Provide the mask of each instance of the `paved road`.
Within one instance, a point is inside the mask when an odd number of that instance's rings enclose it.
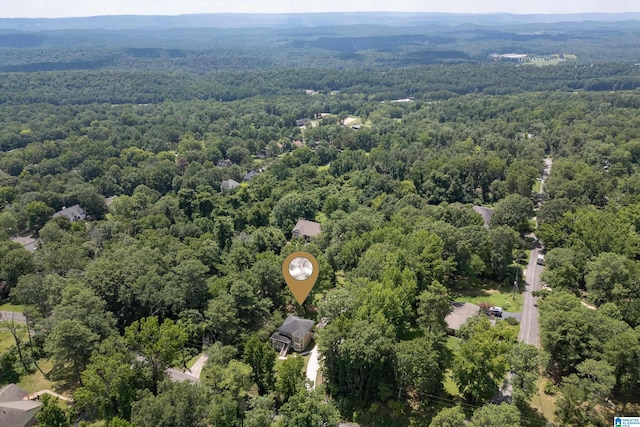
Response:
[[[540,347],[539,327],[538,322],[539,315],[537,305],[537,298],[532,295],[533,291],[540,290],[541,286],[539,280],[543,267],[537,264],[537,257],[540,249],[532,249],[526,273],[526,282],[524,296],[524,302],[522,312],[522,318],[520,332],[518,338],[522,342]]]
[[[204,366],[208,360],[208,356],[206,353],[202,353],[200,356],[191,368],[190,371],[191,375],[197,378],[200,378],[201,372]]]
[[[522,318],[520,331],[518,339],[523,342],[540,347],[539,325],[538,322],[539,315],[537,305],[537,297],[533,297],[532,292],[541,290],[540,276],[545,267],[537,264],[537,259],[540,249],[536,248],[531,251],[528,265],[525,277],[526,282],[524,296],[524,302],[522,312]],[[552,162],[552,158],[544,158],[545,166],[541,181],[540,194],[543,195],[546,180],[551,172]],[[535,235],[529,235],[535,239]]]
[[[9,321],[13,320],[17,323],[26,324],[26,318],[24,314],[19,312],[0,311],[0,321],[3,320]]]

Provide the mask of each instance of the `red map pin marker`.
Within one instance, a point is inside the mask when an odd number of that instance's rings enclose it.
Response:
[[[291,254],[284,260],[282,267],[283,274],[285,281],[298,303],[302,305],[317,281],[319,273],[319,267],[318,262],[314,256],[307,252],[299,251]]]

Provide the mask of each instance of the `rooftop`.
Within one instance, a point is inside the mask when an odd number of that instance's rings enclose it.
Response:
[[[450,329],[454,330],[458,330],[468,319],[475,316],[479,314],[480,308],[479,306],[471,303],[453,302],[452,305],[452,311],[445,317],[445,321]]]
[[[79,204],[68,207],[63,207],[63,209],[53,214],[53,218],[57,217],[62,216],[66,217],[71,222],[81,219],[85,219],[86,215],[85,211],[81,208]]]
[[[296,316],[290,315],[285,320],[282,325],[278,329],[279,334],[288,334],[294,338],[302,338],[311,331],[315,323],[311,320],[301,318]]]
[[[313,221],[304,220],[300,219],[296,224],[292,231],[292,234],[295,235],[307,237],[314,237],[321,233],[321,224]]]

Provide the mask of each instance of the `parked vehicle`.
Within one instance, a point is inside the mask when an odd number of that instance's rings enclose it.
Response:
[[[503,313],[503,311],[501,307],[492,306],[489,310],[489,314],[490,314],[497,317],[502,317]]]

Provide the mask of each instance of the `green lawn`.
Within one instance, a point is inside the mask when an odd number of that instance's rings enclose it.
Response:
[[[533,396],[531,400],[531,407],[538,410],[547,420],[551,421],[555,421],[555,415],[557,395],[548,395],[544,393],[544,386],[548,380],[541,376],[537,382],[537,392]]]
[[[536,180],[532,188],[532,192],[537,194],[538,193],[540,192],[541,186],[541,182],[540,180]]]
[[[7,350],[10,346],[15,345],[15,341],[13,337],[9,331],[4,330],[0,330],[0,353],[1,353]]]
[[[329,170],[329,165],[320,165],[322,166],[318,166],[317,170],[318,172],[327,171]]]
[[[21,305],[15,305],[10,303],[6,303],[1,305],[0,306],[0,311],[17,312],[23,312],[25,306]]]
[[[460,302],[466,302],[475,304],[486,303],[495,306],[502,307],[505,311],[514,312],[519,312],[522,310],[524,295],[521,293],[515,295],[511,292],[511,289],[505,290],[507,292],[501,292],[496,289],[482,289],[474,288],[474,289],[461,293],[454,297],[454,300]]]

